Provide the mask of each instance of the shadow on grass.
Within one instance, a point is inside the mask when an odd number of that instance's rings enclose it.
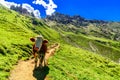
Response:
[[[37,67],[37,68],[33,70],[33,75],[36,79],[37,80],[44,80],[47,75],[49,72],[49,67],[47,66],[45,66],[41,68],[39,67]]]

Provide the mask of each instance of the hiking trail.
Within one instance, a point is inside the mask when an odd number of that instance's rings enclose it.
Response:
[[[46,66],[42,68],[39,68],[39,67],[36,69],[34,69],[34,64],[35,66],[34,59],[28,59],[30,60],[23,61],[19,61],[17,65],[15,65],[13,70],[11,70],[10,75],[8,79],[9,80],[47,80],[50,78],[46,77],[49,72],[49,68],[50,67]],[[45,58],[47,61],[48,63],[49,56],[50,58],[53,54],[54,55],[56,49],[57,49],[61,46],[59,44],[55,44],[49,47],[45,56]]]

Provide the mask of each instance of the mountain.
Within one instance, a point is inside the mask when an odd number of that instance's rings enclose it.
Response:
[[[34,13],[33,12],[29,12],[27,9],[22,7],[22,5],[18,6],[15,6],[13,5],[9,8],[23,15],[25,15],[35,17]]]
[[[34,37],[40,34],[42,34],[44,38],[48,39],[49,43],[49,46],[54,43],[60,43],[60,49],[56,52],[54,56],[50,58],[48,67],[50,68],[49,73],[48,75],[51,80],[58,80],[60,79],[65,80],[69,79],[74,80],[106,80],[119,80],[120,78],[120,65],[118,64],[119,60],[120,52],[119,47],[120,49],[120,42],[116,40],[110,38],[106,38],[102,33],[100,36],[100,27],[96,27],[97,23],[91,23],[91,22],[87,25],[81,25],[80,23],[80,27],[73,24],[77,24],[75,23],[66,23],[68,22],[63,23],[48,19],[39,19],[29,16],[25,16],[18,13],[12,10],[6,8],[2,6],[0,6],[0,80],[6,80],[10,74],[10,70],[12,69],[15,64],[17,64],[18,60],[25,60],[30,57],[32,56],[32,50],[31,52],[32,44],[29,39],[31,38],[29,37]],[[115,24],[119,26],[119,23],[105,22],[97,24],[99,25],[103,24],[103,23],[108,26],[105,26],[106,29],[113,29],[113,27],[108,25],[114,25]],[[115,26],[114,27],[115,30],[119,30],[119,27]],[[91,30],[96,30],[92,32],[88,31]],[[80,17],[79,20],[81,20]]]
[[[68,29],[75,32],[76,33],[80,33],[88,35],[91,35],[97,37],[103,37],[108,39],[117,40],[119,41],[120,39],[120,35],[119,37],[120,33],[119,34],[120,30],[120,22],[114,22],[99,20],[89,20],[82,17],[78,15],[73,16],[65,15],[57,12],[55,13],[51,16],[47,16],[46,19],[48,21],[52,21],[58,23],[60,23],[64,25],[68,26]]]
[[[84,18],[79,15],[70,16],[68,15],[62,14],[57,12],[55,13],[51,16],[48,15],[46,18],[46,19],[58,22],[58,23],[67,24],[72,24],[76,26],[77,27],[84,26],[88,26],[89,24],[90,23],[103,24],[107,23],[107,21],[99,20],[88,20]]]

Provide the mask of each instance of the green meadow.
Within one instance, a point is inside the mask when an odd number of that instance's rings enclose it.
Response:
[[[0,7],[0,80],[7,80],[10,74],[10,70],[12,70],[13,66],[17,64],[18,60],[25,60],[33,55],[31,53],[32,46],[32,42],[29,41],[30,37],[34,37],[40,34],[45,38],[49,40],[49,46],[54,43],[60,43],[60,49],[57,50],[54,56],[52,56],[49,60],[49,64],[48,66],[50,70],[49,71],[48,77],[52,80],[120,80],[120,66],[118,62],[119,61],[120,51],[120,42],[107,39],[103,38],[99,38],[92,36],[80,34],[76,34],[72,32],[63,30],[62,28],[48,26],[42,19],[38,19],[28,16],[21,15],[18,13],[14,11],[5,8],[1,6]]]

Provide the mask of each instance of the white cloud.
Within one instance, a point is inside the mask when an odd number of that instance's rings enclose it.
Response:
[[[24,3],[23,5],[22,3],[22,8],[28,9],[26,10],[30,13],[33,13],[36,18],[40,18],[40,11],[39,10],[35,10],[31,5]]]
[[[22,6],[22,8],[28,9],[26,10],[30,13],[33,13],[36,18],[40,18],[40,11],[39,10],[35,10],[32,6],[26,3],[23,3]],[[6,7],[9,8],[14,5],[15,7],[18,6],[19,7],[21,5],[13,2],[9,2],[4,0],[0,0],[0,3]]]
[[[13,2],[9,2],[4,0],[1,0],[0,3],[6,7],[9,8],[13,5],[16,6],[20,6],[20,4],[17,4]]]
[[[34,12],[34,8],[30,5],[25,3],[23,5],[22,3],[22,8],[28,9],[26,10],[31,13]]]
[[[37,0],[33,1],[34,4],[38,4],[43,6],[46,10],[46,15],[51,15],[55,12],[55,8],[57,8],[57,5],[52,1],[54,0],[49,0],[49,1],[48,5],[45,1],[41,0]]]

